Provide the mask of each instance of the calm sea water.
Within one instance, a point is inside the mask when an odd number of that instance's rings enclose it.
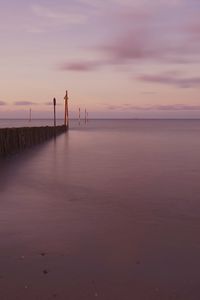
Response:
[[[86,126],[83,121],[80,127],[76,121],[72,121],[70,131],[44,144],[4,160],[0,161],[0,296],[2,300],[26,299],[85,299],[128,300],[165,299],[196,300],[200,299],[200,145],[200,121],[193,120],[145,120],[97,121],[91,120]],[[22,125],[13,121],[12,126]]]

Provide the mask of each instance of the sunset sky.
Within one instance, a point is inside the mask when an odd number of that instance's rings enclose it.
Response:
[[[0,101],[0,118],[26,118],[30,107],[33,111],[33,117],[51,117],[52,108],[49,104],[55,96],[58,103],[58,115],[62,117],[63,109],[63,99],[66,89],[69,89],[71,117],[76,117],[80,106],[82,110],[87,109],[91,117],[115,118],[156,117],[166,118],[187,117],[200,118],[200,0],[55,0],[34,0],[0,0],[0,33],[1,43],[0,54],[1,78]]]

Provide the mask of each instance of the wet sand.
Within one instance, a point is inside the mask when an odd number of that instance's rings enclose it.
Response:
[[[199,266],[200,240],[200,184],[200,121],[170,122],[143,121],[124,125],[115,123],[92,124],[80,129],[76,128],[52,141],[0,162],[0,296],[1,300],[43,299],[86,299],[127,300],[166,299],[195,300],[200,299],[200,270]]]

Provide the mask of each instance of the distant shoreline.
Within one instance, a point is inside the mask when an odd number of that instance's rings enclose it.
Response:
[[[142,121],[149,120],[158,120],[162,121],[169,120],[178,120],[183,121],[190,120],[195,121],[193,120],[200,121],[200,118],[91,118],[88,120],[98,121],[105,120],[110,121],[108,120],[124,121],[128,121],[132,120],[135,121],[140,120],[138,121],[144,120]],[[0,118],[0,122],[3,121],[29,121],[25,118]],[[32,121],[38,121],[42,120],[43,121],[47,120],[48,121],[52,121],[52,118],[33,118]],[[78,121],[79,119],[77,118],[70,118],[71,121]],[[60,118],[57,118],[58,121],[62,121],[64,119]],[[84,120],[84,118],[80,119],[82,120]]]

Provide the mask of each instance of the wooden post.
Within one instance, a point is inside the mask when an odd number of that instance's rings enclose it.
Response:
[[[54,109],[54,127],[56,127],[56,100],[54,97],[53,101]]]
[[[29,114],[29,122],[31,122],[32,116],[32,112],[30,107]]]
[[[87,112],[85,108],[85,125],[87,122]]]
[[[64,98],[65,102],[65,109],[64,120],[64,124],[67,128],[69,124],[68,106],[68,91],[66,91],[66,94]]]
[[[79,127],[80,125],[81,115],[80,108],[79,109]]]

